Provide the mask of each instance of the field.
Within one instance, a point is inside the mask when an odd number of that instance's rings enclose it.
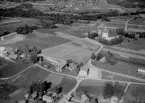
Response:
[[[5,19],[0,22],[0,35],[4,34],[2,33],[7,31],[11,32],[14,32],[15,31],[17,27],[23,26],[27,24],[29,26],[34,26],[35,25],[40,26],[40,24],[39,20],[35,19],[27,18],[7,18],[9,19]]]
[[[46,70],[44,70],[36,66],[32,67],[23,72],[19,75],[15,77],[10,79],[9,81],[8,79],[8,82],[14,85],[21,87],[27,87],[31,85],[32,83],[32,82],[40,80],[44,81],[48,76],[50,73],[51,72],[46,72]]]
[[[85,62],[89,59],[92,52],[92,50],[96,50],[96,51],[101,47],[90,42],[83,40],[78,40],[78,42],[74,41],[76,44],[72,43],[69,43],[65,44],[52,48],[47,49],[46,51],[42,51],[42,55],[47,56],[45,57],[49,56],[55,58],[59,58],[57,59],[64,60],[71,59],[79,63],[81,62]]]
[[[76,93],[79,93],[87,91],[88,93],[89,94],[93,96],[98,97],[100,95],[102,95],[103,88],[106,82],[97,80],[88,80],[90,79],[82,81],[76,91]],[[122,85],[125,89],[126,84],[122,84]]]
[[[118,63],[113,65],[106,63],[96,62],[92,62],[93,65],[102,69],[114,72],[122,74],[136,77],[141,78],[142,78],[142,76],[138,74],[137,69],[138,68],[131,65],[129,65],[126,63],[120,62],[116,62]]]
[[[136,55],[142,57],[140,56],[144,57],[145,55],[144,54],[134,53],[129,51],[123,50],[122,49],[122,48],[119,49],[107,47],[105,47],[110,49],[108,50],[101,50],[103,51],[99,54],[103,55],[108,54],[106,53],[110,50],[120,51],[118,52],[126,53],[132,55],[130,54],[135,55],[134,57],[132,57],[125,55],[125,56],[118,53],[113,53],[113,55],[112,59],[117,60],[115,61],[119,61],[130,64],[131,65],[138,67],[143,68],[145,67],[145,60],[143,58],[139,59],[140,58],[135,58],[135,57]],[[135,69],[137,68],[133,68],[131,69]]]
[[[23,70],[28,67],[28,64],[18,63],[14,63],[9,61],[2,58],[0,58],[0,63],[1,61],[0,68],[0,74],[1,72],[0,77],[9,77],[14,75],[18,73],[22,70]]]
[[[132,41],[128,42],[128,40],[124,40],[123,43],[122,43],[117,46],[121,47],[134,50],[138,51],[141,50],[145,50],[145,41],[142,37],[142,40],[141,38],[135,41]]]
[[[125,103],[138,103],[139,102],[144,103],[145,101],[145,97],[144,99],[145,93],[145,85],[139,85],[131,84],[128,89],[124,99]]]
[[[59,37],[55,36],[49,36],[51,37],[39,38],[33,38],[21,41],[17,43],[8,45],[8,46],[12,46],[14,48],[22,47],[26,44],[27,44],[32,47],[36,46],[35,47],[42,50],[43,49],[44,49],[55,46],[65,43],[69,42],[69,40]]]
[[[68,93],[76,84],[76,79],[66,76],[59,75],[52,73],[51,73],[36,66],[37,67],[32,67],[25,71],[20,75],[14,78],[9,80],[10,83],[14,85],[16,85],[20,87],[27,87],[32,84],[32,82],[40,80],[44,81],[45,80],[49,81],[47,82],[52,82],[52,88],[57,87],[55,86],[60,87],[64,88],[63,89],[62,93],[63,92],[64,93]]]
[[[102,71],[102,77],[100,78],[108,80],[114,80],[128,82],[132,82],[141,83],[145,83],[145,82],[143,82],[133,79],[126,77],[118,75],[115,75],[111,73],[105,72],[107,71]]]

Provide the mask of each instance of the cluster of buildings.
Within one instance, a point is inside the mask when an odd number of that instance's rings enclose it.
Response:
[[[109,41],[110,41],[116,38],[116,37],[120,37],[118,36],[112,36],[109,34],[109,30],[107,29],[106,24],[103,24],[96,29],[98,29],[98,33],[102,38],[103,39]]]
[[[62,72],[66,70],[70,72],[75,71],[78,76],[84,77],[88,76],[89,72],[89,67],[82,64],[82,65],[79,64],[72,60],[67,61],[63,60],[55,59],[57,58],[46,57],[45,60],[49,61],[51,64],[55,66],[55,70],[58,72]],[[42,65],[45,67],[48,68],[49,66],[49,64]]]

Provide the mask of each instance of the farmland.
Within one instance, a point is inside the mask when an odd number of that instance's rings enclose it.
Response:
[[[92,80],[88,79],[83,81],[82,81],[76,91],[76,93],[79,93],[87,91],[87,93],[93,96],[97,97],[101,95],[102,95],[103,88],[106,82],[98,80]],[[125,88],[126,84],[122,84],[124,83],[120,84]]]
[[[7,77],[12,76],[16,74],[22,70],[24,70],[27,66],[28,68],[28,64],[18,63],[14,63],[9,61],[2,58],[0,58],[0,60],[1,64],[4,64],[2,65],[0,65],[0,70],[1,76],[0,77]]]
[[[113,65],[106,63],[99,62],[95,61],[97,62],[92,62],[93,65],[102,69],[114,72],[126,75],[134,76],[140,78],[142,78],[142,76],[137,73],[137,67],[131,66],[133,65],[129,65],[126,63],[120,62],[116,62],[118,63]]]
[[[14,48],[22,47],[26,44],[27,44],[32,47],[36,46],[35,47],[42,50],[43,49],[44,49],[55,46],[65,43],[69,42],[69,40],[59,37],[55,36],[49,36],[51,37],[39,38],[33,38],[24,40],[19,42],[15,44],[11,44],[7,46],[12,46]]]
[[[110,80],[123,81],[127,83],[128,82],[132,82],[141,83],[145,83],[145,82],[142,82],[128,77],[121,76],[116,74],[110,73],[106,71],[102,71],[102,77],[101,78],[106,80]]]
[[[128,89],[124,99],[125,103],[131,103],[135,102],[136,103],[137,101],[143,103],[145,102],[144,93],[145,95],[145,86],[143,85],[139,85],[131,84]]]
[[[46,71],[36,66],[35,66],[33,67],[32,67],[26,70],[19,75],[8,80],[8,82],[14,85],[21,87],[27,87],[32,84],[32,82],[40,80],[44,81],[48,76],[50,73],[51,72],[46,72]]]
[[[79,63],[82,62],[84,62],[85,63],[89,58],[93,50],[97,51],[100,47],[99,45],[96,45],[84,39],[83,40],[73,41],[73,43],[69,43],[65,44],[52,48],[48,48],[47,50],[43,51],[42,50],[42,55],[47,56],[45,57],[49,56],[55,58],[59,58],[60,60],[64,60],[71,59]]]

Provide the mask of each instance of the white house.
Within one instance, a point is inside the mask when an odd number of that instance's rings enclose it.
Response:
[[[78,76],[83,77],[87,77],[89,73],[89,69],[88,66],[84,66],[80,68],[80,71]]]
[[[45,102],[50,103],[53,101],[53,98],[49,96],[45,95],[43,97],[43,101],[47,101]]]
[[[138,74],[140,74],[144,76],[145,76],[145,70],[144,69],[140,69],[139,67],[138,72]]]
[[[0,54],[3,54],[5,51],[6,50],[4,46],[1,46],[0,49]]]

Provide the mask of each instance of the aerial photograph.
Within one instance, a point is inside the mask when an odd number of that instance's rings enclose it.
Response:
[[[145,0],[0,0],[0,103],[145,103]]]

